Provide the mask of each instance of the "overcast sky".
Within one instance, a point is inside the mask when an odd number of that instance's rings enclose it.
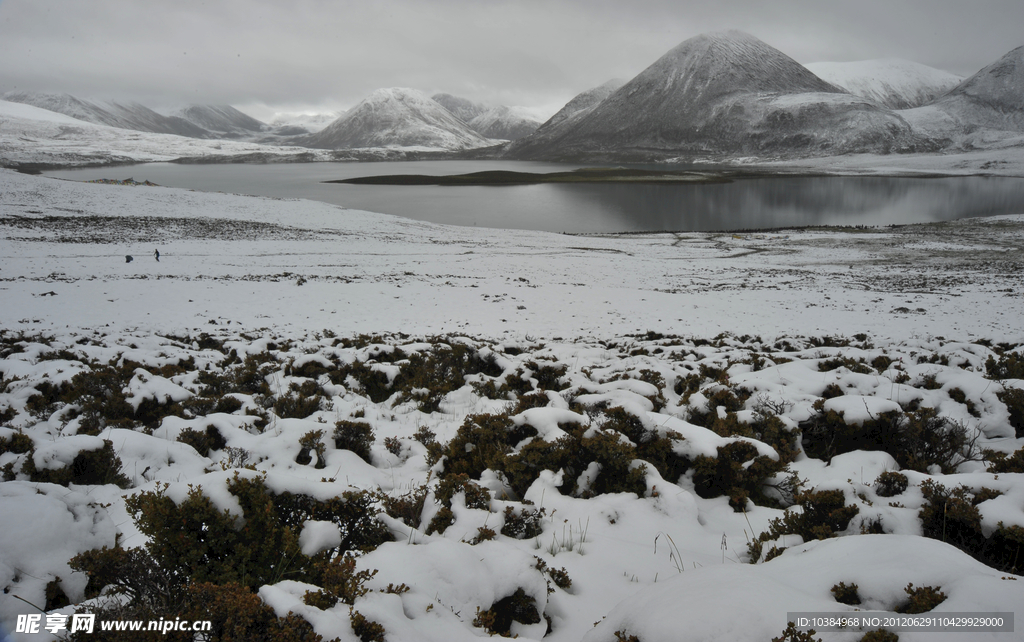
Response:
[[[377,87],[409,87],[432,93],[443,91],[482,102],[533,107],[549,115],[579,92],[614,78],[629,79],[681,41],[703,32],[736,29],[747,31],[803,63],[895,57],[907,59],[968,76],[1024,42],[1024,0],[744,0],[708,2],[677,0],[57,0],[0,0],[0,92],[18,89],[66,92],[85,97],[133,98],[160,111],[190,103],[232,104],[264,120],[275,112],[340,110],[353,106]]]

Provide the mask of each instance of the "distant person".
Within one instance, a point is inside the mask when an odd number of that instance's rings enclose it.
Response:
[[[129,255],[125,255],[126,263],[131,263],[133,260],[133,256]]]
[[[154,253],[156,261],[159,262],[160,260],[160,254],[158,249],[155,249]]]

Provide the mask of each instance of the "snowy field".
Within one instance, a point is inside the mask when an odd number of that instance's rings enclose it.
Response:
[[[374,639],[376,622],[389,642],[469,640],[494,632],[559,641],[769,640],[784,633],[789,612],[1016,613],[1016,633],[899,633],[900,640],[1019,640],[1024,622],[1024,451],[1024,426],[1024,287],[1020,284],[1024,215],[879,229],[587,236],[447,227],[312,202],[193,192],[160,187],[76,183],[0,171],[0,470],[0,623],[10,631],[28,613],[113,612],[138,592],[87,599],[100,589],[68,564],[75,555],[105,546],[148,547],[166,581],[226,564],[281,618],[294,611],[326,639]],[[159,543],[213,530],[226,520],[235,545],[188,566]],[[201,528],[146,531],[157,506],[213,506]],[[288,492],[315,508],[285,514],[278,501]],[[867,630],[817,633],[813,639],[860,641]],[[288,561],[262,562],[270,533]],[[359,523],[342,518],[343,506],[364,506]],[[354,570],[332,556],[357,548]],[[11,634],[14,640],[60,639],[42,634]],[[157,615],[127,602],[120,613]]]

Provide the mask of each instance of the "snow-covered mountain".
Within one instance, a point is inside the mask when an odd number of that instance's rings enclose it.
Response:
[[[329,113],[280,113],[276,114],[270,124],[274,128],[278,130],[301,129],[306,133],[312,133],[320,131],[339,118],[345,112],[333,112]]]
[[[303,140],[308,147],[332,149],[378,147],[418,147],[455,150],[487,146],[494,143],[470,129],[466,124],[422,92],[403,88],[377,89],[367,98],[321,131]]]
[[[445,93],[434,94],[431,98],[463,122],[472,130],[486,138],[504,140],[515,140],[533,133],[541,125],[540,121],[524,108],[504,106],[491,106]]]
[[[931,102],[963,81],[962,77],[915,62],[899,59],[878,59],[852,62],[818,62],[805,65],[808,69],[821,78],[856,95],[871,99],[880,105],[892,109],[907,109],[921,106]]]
[[[515,140],[529,135],[536,131],[541,123],[525,110],[521,108],[502,106],[492,108],[470,120],[467,125],[479,134],[487,138],[494,139]]]
[[[577,117],[588,112],[624,85],[626,81],[619,79],[612,79],[597,87],[582,92],[576,96],[541,126],[546,127],[554,126],[573,117]]]
[[[216,133],[223,137],[251,136],[267,129],[265,124],[229,105],[191,105],[172,114],[208,131]]]
[[[450,112],[465,123],[469,123],[473,119],[486,113],[490,108],[486,105],[445,93],[439,93],[431,96],[433,100],[441,105]]]
[[[509,155],[515,158],[560,159],[605,158],[653,158],[680,155],[817,155],[856,152],[886,152],[913,148],[916,141],[909,126],[900,116],[825,82],[787,55],[746,33],[731,31],[697,36],[678,45],[575,122],[522,139],[510,146]]]
[[[1024,132],[1024,45],[1011,51],[998,60],[967,79],[933,103],[935,107],[961,123],[968,126]]]
[[[136,102],[103,101],[79,98],[65,93],[57,93],[14,91],[3,95],[4,100],[26,104],[66,115],[82,121],[124,129],[147,132],[172,134],[196,138],[208,138],[212,135],[206,129],[177,116],[164,116]]]

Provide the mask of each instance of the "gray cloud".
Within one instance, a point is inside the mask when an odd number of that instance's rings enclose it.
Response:
[[[265,116],[277,109],[337,109],[350,107],[378,87],[407,86],[430,92],[444,91],[481,101],[556,109],[576,93],[615,77],[630,78],[684,39],[708,31],[734,28],[746,30],[802,62],[902,57],[967,76],[1023,42],[1024,4],[1017,0],[863,0],[843,3],[800,0],[741,0],[725,3],[667,1],[409,0],[358,1],[298,0],[185,0],[141,3],[127,0],[0,0],[0,91],[23,89],[59,91],[102,97],[133,98],[159,108],[195,102],[243,104]]]

